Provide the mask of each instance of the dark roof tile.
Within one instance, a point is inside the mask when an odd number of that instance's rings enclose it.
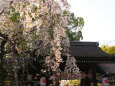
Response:
[[[70,48],[70,52],[72,56],[79,57],[110,57],[110,55],[103,51],[102,50],[98,45],[100,44],[97,42],[70,42],[71,47]]]

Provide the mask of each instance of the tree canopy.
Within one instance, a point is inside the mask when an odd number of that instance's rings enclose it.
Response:
[[[103,49],[102,50],[109,54],[114,55],[115,55],[115,46],[113,46],[104,45],[100,47]]]
[[[73,13],[71,13],[71,15],[68,25],[67,34],[69,38],[70,41],[79,41],[83,39],[82,30],[82,29],[84,25],[84,19],[81,17],[77,17],[77,19]]]

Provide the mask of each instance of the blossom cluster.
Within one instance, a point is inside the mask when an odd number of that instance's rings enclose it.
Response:
[[[65,0],[22,0],[6,0],[2,2],[4,2],[4,7],[2,4],[4,12],[1,16],[0,14],[0,32],[4,34],[7,34],[9,38],[8,43],[9,43],[8,46],[10,46],[14,45],[15,49],[17,50],[18,54],[25,56],[27,51],[32,50],[30,51],[35,51],[35,53],[38,57],[40,55],[45,56],[44,61],[45,59],[46,64],[50,67],[52,71],[57,71],[59,68],[59,66],[62,61],[62,52],[60,51],[63,51],[64,47],[67,48],[70,46],[68,38],[66,33],[68,24],[68,22],[70,15],[69,7],[70,7],[67,1]],[[76,62],[74,58],[75,57],[70,57],[69,52],[67,52],[68,58],[66,64],[67,62],[65,69],[66,72],[71,72],[76,75],[79,74],[79,69],[75,63]],[[41,45],[39,41],[43,41],[41,43]]]

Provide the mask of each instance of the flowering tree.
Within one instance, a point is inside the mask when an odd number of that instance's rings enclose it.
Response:
[[[53,71],[55,71],[59,70],[59,66],[62,61],[62,55],[61,51],[65,51],[65,55],[70,56],[69,53],[68,47],[70,46],[68,37],[66,33],[68,25],[68,21],[70,20],[71,13],[69,10],[69,5],[67,1],[65,0],[21,0],[23,1],[14,0],[9,1],[5,0],[5,4],[7,3],[8,4],[1,9],[0,18],[0,34],[2,42],[5,41],[1,46],[5,45],[3,51],[8,51],[3,55],[6,57],[17,57],[21,56],[23,57],[30,56],[30,52],[35,54],[38,58],[40,54],[43,58],[45,64],[47,64],[47,67]],[[16,86],[18,86],[17,71],[17,70],[15,66],[17,64],[14,58],[13,62],[14,68],[13,66],[14,75],[16,82]],[[75,64],[71,67],[75,66],[74,68],[74,72],[78,73],[79,71],[76,65]]]

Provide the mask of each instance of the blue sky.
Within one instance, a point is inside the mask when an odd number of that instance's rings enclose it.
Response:
[[[84,37],[83,41],[93,41],[100,42],[100,44],[105,44],[109,43],[110,44],[115,45],[115,0],[68,0],[69,4],[70,2],[71,7],[71,11],[75,13],[76,17],[78,17],[79,16],[84,18],[85,24],[85,25],[82,32]]]

